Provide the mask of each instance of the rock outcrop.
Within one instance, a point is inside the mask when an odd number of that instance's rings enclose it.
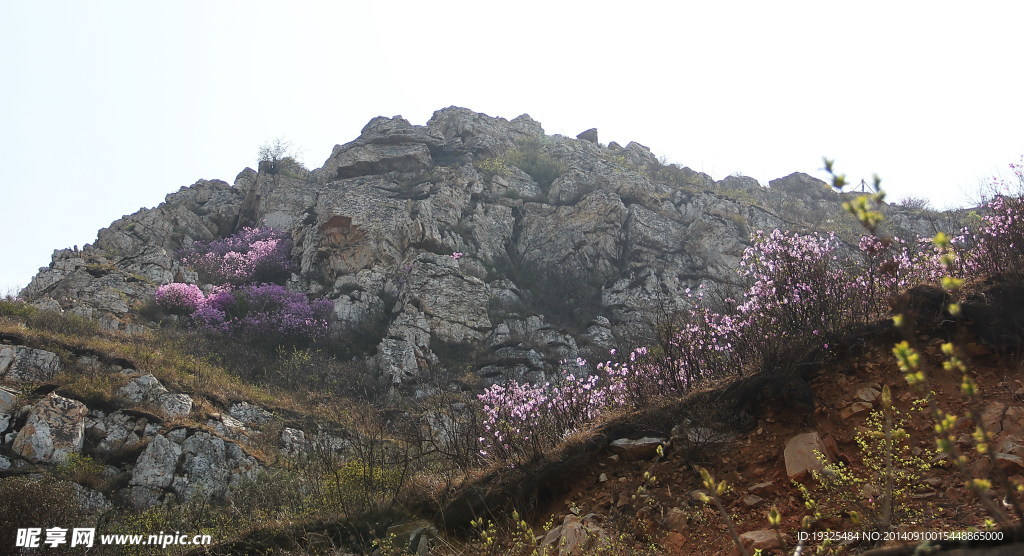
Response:
[[[375,363],[382,379],[398,387],[415,383],[424,371],[451,363],[437,353],[437,345],[484,346],[476,369],[487,381],[545,377],[564,359],[604,356],[609,348],[650,334],[652,314],[670,315],[687,303],[686,288],[717,287],[732,282],[751,229],[810,228],[839,215],[836,195],[821,181],[799,172],[772,182],[769,189],[744,176],[731,176],[717,183],[706,174],[662,163],[640,143],[599,145],[595,129],[574,138],[546,135],[541,125],[525,114],[510,121],[453,107],[437,111],[425,126],[412,125],[400,116],[373,118],[355,140],[336,146],[321,168],[309,172],[294,164],[265,165],[239,173],[233,184],[203,180],[168,196],[161,205],[126,216],[99,232],[96,242],[80,250],[61,249],[22,293],[35,304],[96,318],[109,329],[139,326],[132,312],[152,298],[155,287],[173,281],[196,281],[196,275],[179,264],[174,253],[196,241],[225,237],[245,225],[266,225],[289,232],[294,241],[293,259],[298,269],[288,287],[334,302],[332,327],[340,336],[363,332],[376,334]]]

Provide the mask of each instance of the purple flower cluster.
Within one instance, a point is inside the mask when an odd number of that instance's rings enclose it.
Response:
[[[156,291],[155,296],[156,303],[168,313],[186,316],[191,315],[206,304],[206,296],[200,288],[194,284],[172,283],[159,286]]]
[[[570,370],[564,369],[560,380],[539,385],[524,384],[513,381],[506,385],[493,385],[478,396],[484,410],[483,435],[479,440],[483,447],[480,453],[484,458],[523,463],[540,457],[545,450],[567,434],[596,418],[601,410],[608,406],[607,389],[602,387],[602,378],[597,375],[579,377]]]
[[[228,334],[251,341],[302,343],[322,337],[328,332],[328,319],[334,305],[328,300],[310,301],[304,294],[288,291],[281,283],[288,278],[293,268],[289,258],[291,243],[286,233],[270,228],[244,228],[241,232],[225,239],[208,242],[197,242],[181,255],[182,262],[196,269],[202,279],[215,285],[206,293],[195,284],[172,283],[158,287],[155,297],[157,304],[169,312],[189,317],[191,324],[208,330]]]
[[[1024,198],[999,195],[987,203],[985,207],[987,212],[977,233],[976,244],[971,261],[976,269],[981,272],[994,275],[1011,274],[1019,274],[1024,263]],[[1024,185],[1024,169],[1015,165],[1014,169],[1020,176]]]
[[[198,241],[180,255],[182,262],[196,270],[201,280],[207,283],[239,285],[249,283],[282,283],[287,280],[294,269],[290,259],[292,244],[290,237],[287,233],[268,227],[251,228],[247,227],[227,238],[206,242]]]
[[[328,300],[309,301],[304,294],[290,291],[277,284],[253,284],[231,289],[222,289],[213,293],[207,298],[206,303],[192,314],[195,322],[208,329],[250,339],[302,341],[323,337],[328,331],[328,318],[334,305]]]

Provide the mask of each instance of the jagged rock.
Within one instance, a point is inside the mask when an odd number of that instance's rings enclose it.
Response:
[[[87,512],[95,512],[104,511],[112,508],[113,504],[101,493],[83,486],[76,483],[72,483],[72,487],[81,509]]]
[[[673,507],[666,514],[664,522],[666,529],[677,532],[686,532],[688,529],[688,518],[686,512],[677,507]]]
[[[598,136],[598,130],[595,128],[591,128],[587,130],[582,132],[575,137],[581,140],[588,141],[592,143],[599,143]]]
[[[150,373],[137,378],[117,391],[117,395],[131,403],[148,405],[156,408],[169,418],[173,419],[185,417],[191,412],[193,401],[187,394],[174,394],[170,392]]]
[[[332,332],[367,335],[377,346],[373,364],[381,378],[398,386],[417,383],[425,371],[450,363],[432,352],[432,342],[484,350],[486,381],[540,380],[555,370],[562,359],[599,356],[623,339],[642,337],[651,330],[651,313],[672,314],[688,306],[685,290],[703,285],[709,290],[732,282],[751,229],[809,229],[839,209],[833,192],[812,177],[795,173],[763,187],[751,178],[733,175],[717,183],[708,175],[685,168],[662,166],[649,148],[639,144],[599,146],[595,132],[581,134],[581,140],[544,134],[543,127],[526,114],[508,121],[454,106],[436,111],[425,125],[413,125],[399,116],[373,118],[354,141],[336,146],[321,168],[308,172],[299,168],[243,169],[231,185],[219,180],[201,180],[168,196],[159,206],[124,217],[99,232],[95,244],[55,252],[50,266],[42,270],[21,294],[34,304],[95,318],[108,328],[137,329],[131,309],[150,300],[157,285],[198,278],[176,260],[175,253],[197,242],[226,237],[243,226],[261,223],[287,231],[295,242],[292,257],[298,268],[288,287],[333,302]],[[531,350],[540,355],[540,367],[517,357]],[[186,399],[162,409],[182,416]],[[545,327],[510,325],[541,318]]]
[[[762,497],[754,495],[747,495],[742,500],[743,504],[748,507],[752,507],[755,506],[764,500]]]
[[[648,437],[644,437],[639,439],[632,439],[624,438],[615,440],[610,443],[610,447],[612,451],[620,455],[628,460],[649,459],[656,455],[658,447],[663,445],[667,440],[663,438]]]
[[[55,353],[22,346],[2,346],[0,350],[0,378],[5,380],[21,382],[22,381],[39,382],[48,380],[61,371],[61,363],[59,358]]]
[[[988,433],[995,435],[999,434],[1002,430],[1002,425],[1003,417],[1007,410],[1007,405],[1000,402],[996,402],[986,405],[982,411],[981,420]]]
[[[70,453],[80,453],[84,442],[85,422],[88,410],[83,403],[62,397],[54,392],[31,407],[25,424],[18,433],[11,447],[17,454],[33,462],[51,463],[64,461]]]
[[[305,452],[308,448],[304,431],[286,427],[282,430],[281,439],[285,453],[293,455]]]
[[[184,428],[177,428],[166,434],[157,434],[139,457],[132,472],[127,497],[136,507],[143,508],[160,503],[169,492],[183,500],[199,496],[221,496],[244,479],[253,477],[259,468],[258,462],[242,450],[236,443],[218,438],[205,431],[192,432]]]
[[[227,414],[213,414],[207,421],[207,427],[220,436],[236,440],[248,439],[248,430],[244,423]]]
[[[116,411],[108,415],[100,411],[93,411],[87,417],[85,429],[86,437],[91,441],[95,452],[100,455],[113,455],[125,450],[135,449],[143,445],[145,438],[155,432],[156,427],[150,424],[149,419],[120,411]]]

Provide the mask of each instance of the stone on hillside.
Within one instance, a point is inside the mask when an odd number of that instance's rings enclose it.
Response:
[[[184,428],[177,428],[165,434],[157,434],[136,461],[129,484],[128,497],[135,506],[141,508],[150,507],[163,501],[170,493],[180,499],[198,497],[221,496],[245,479],[254,477],[259,468],[259,463],[240,448],[236,443],[224,440],[205,431],[195,431]]]
[[[624,438],[615,440],[610,443],[610,447],[613,452],[619,454],[627,460],[649,459],[656,455],[658,447],[663,445],[667,440],[663,438],[648,437],[644,437],[639,439],[632,439]]]
[[[847,420],[853,417],[859,416],[870,412],[873,407],[872,403],[861,401],[859,402],[855,402],[839,410],[839,415],[842,420]]]
[[[1012,474],[1024,471],[1024,458],[1015,454],[1001,453],[996,453],[994,456],[996,465],[1006,474]]]
[[[575,137],[581,140],[588,141],[595,144],[599,143],[598,136],[598,130],[595,128],[591,128],[587,130],[582,132]]]
[[[389,537],[394,536],[400,544],[399,547],[403,549],[403,553],[415,554],[419,555],[426,554],[429,550],[430,539],[436,537],[438,533],[432,522],[425,520],[420,520],[393,526],[387,529],[386,534]]]
[[[82,403],[62,397],[53,392],[30,408],[25,424],[18,433],[11,447],[16,453],[32,462],[43,463],[63,462],[70,453],[80,453],[84,442],[85,421],[89,409]]]
[[[0,350],[0,378],[11,381],[24,381],[39,382],[49,380],[61,371],[61,363],[59,358],[55,353],[21,346],[2,346]]]
[[[207,426],[214,432],[221,436],[237,440],[249,438],[247,434],[248,430],[242,422],[227,414],[213,414],[207,421]]]
[[[747,488],[747,491],[752,494],[761,495],[766,495],[772,493],[774,490],[775,483],[770,481],[754,484]]]
[[[1020,443],[1024,443],[1024,407],[1017,405],[1008,407],[1004,414],[1002,421],[1000,434],[998,439],[1002,441],[1012,441]]]
[[[191,412],[193,401],[187,394],[174,394],[170,392],[151,374],[146,374],[125,385],[117,391],[117,395],[128,402],[151,406],[163,412],[167,417],[172,419],[185,417]]]
[[[591,553],[596,546],[601,546],[602,542],[607,539],[607,532],[595,523],[593,514],[589,514],[582,519],[574,514],[569,514],[564,518],[562,523],[548,532],[541,542],[541,547],[551,553],[560,556],[578,556]]]
[[[245,401],[231,405],[228,411],[229,415],[235,419],[246,425],[260,425],[270,421],[274,417],[270,412],[260,407]]]
[[[282,432],[281,439],[285,453],[292,455],[296,455],[305,452],[308,448],[305,434],[302,430],[285,427]]]
[[[79,507],[86,512],[96,512],[108,510],[113,508],[113,504],[101,493],[83,486],[76,483],[71,483],[71,486],[78,501]]]
[[[784,451],[784,457],[787,476],[790,480],[803,481],[809,478],[811,471],[819,471],[823,468],[823,464],[818,458],[818,453],[827,458],[828,451],[824,442],[817,432],[809,432],[795,436],[787,442]]]
[[[14,392],[4,388],[0,388],[0,434],[4,433],[9,427],[16,407],[17,397]]]
[[[981,418],[982,422],[988,433],[994,435],[998,435],[1002,430],[1003,417],[1007,410],[1007,405],[1000,402],[995,402],[986,405],[982,412]]]
[[[880,397],[881,393],[879,390],[871,386],[866,386],[859,389],[855,395],[857,399],[863,402],[873,403]]]
[[[665,528],[671,531],[680,532],[686,532],[688,529],[688,518],[686,512],[677,507],[672,507],[667,513],[664,520]]]
[[[151,433],[149,419],[120,411],[116,411],[107,415],[100,411],[95,411],[90,413],[85,430],[86,436],[92,444],[96,453],[100,455],[113,455],[125,450],[130,450],[142,446],[144,439]]]
[[[781,547],[778,541],[778,536],[774,530],[770,529],[759,530],[746,532],[740,535],[740,540],[746,549],[748,553],[752,553],[756,550],[771,550]],[[739,554],[738,547],[734,547],[733,554]],[[784,535],[783,540],[787,540]]]

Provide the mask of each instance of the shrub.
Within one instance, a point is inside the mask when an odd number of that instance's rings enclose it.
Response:
[[[206,296],[199,287],[193,284],[172,283],[159,286],[156,291],[155,298],[157,305],[169,313],[185,316],[190,316],[206,304]]]
[[[207,283],[240,285],[250,283],[272,283],[283,284],[289,277],[294,268],[290,258],[292,243],[289,235],[282,231],[267,227],[251,228],[247,227],[227,238],[208,242],[198,241],[179,255],[183,263],[195,269],[201,280]]]
[[[196,322],[207,329],[259,341],[302,343],[325,336],[328,329],[328,318],[334,304],[327,300],[309,301],[305,294],[289,291],[278,284],[258,284],[245,286],[232,290],[223,289],[211,294],[206,300],[191,316]]]
[[[86,513],[75,501],[73,484],[65,481],[17,476],[0,479],[0,543],[8,547],[14,547],[18,528],[62,527],[68,529],[87,526]],[[45,540],[45,532],[41,539]]]
[[[531,140],[520,143],[507,154],[508,162],[522,170],[533,178],[541,188],[546,189],[550,187],[553,181],[565,173],[566,169],[565,165],[553,158],[545,149],[544,142],[539,140]]]

